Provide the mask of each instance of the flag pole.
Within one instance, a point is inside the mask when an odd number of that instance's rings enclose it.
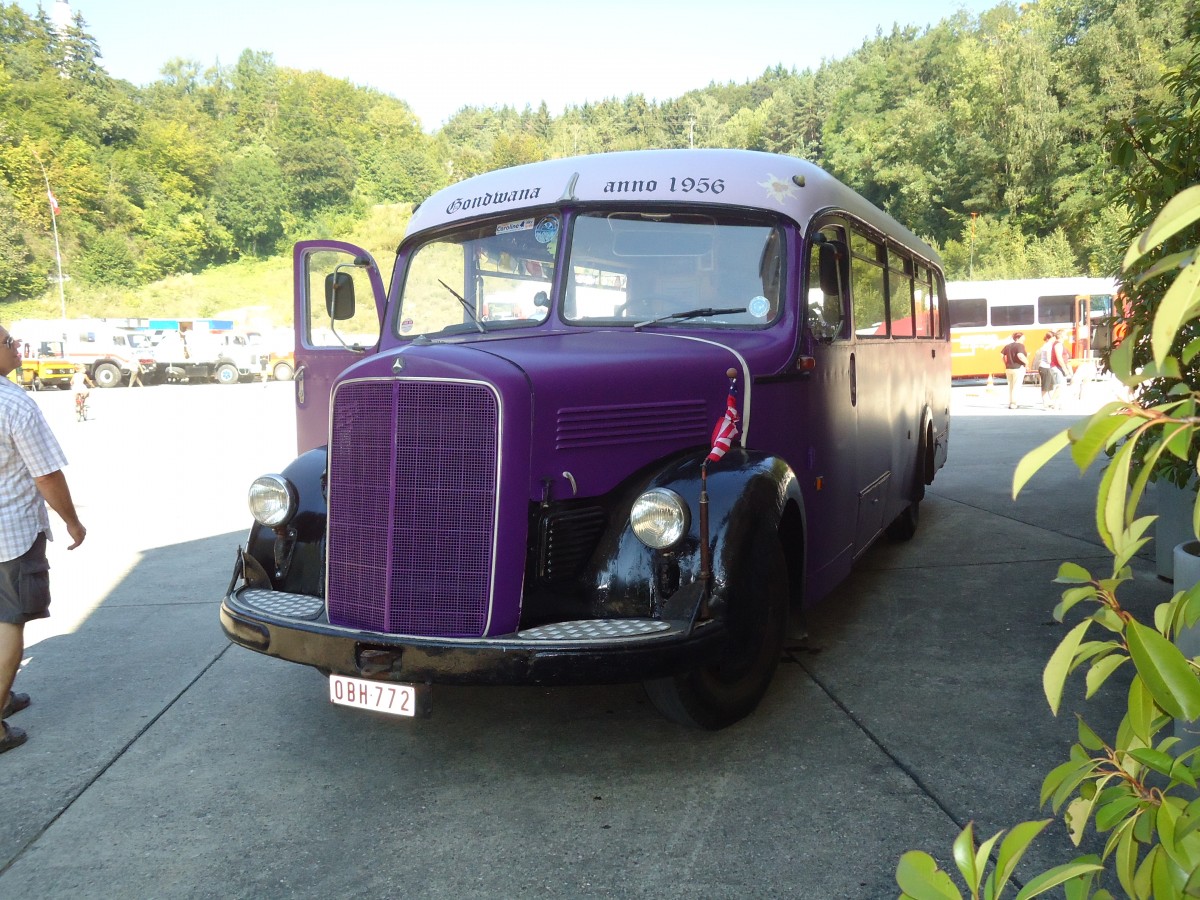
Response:
[[[60,304],[61,318],[65,321],[66,317],[64,283],[59,238],[57,228],[57,216],[56,201],[52,192],[46,170],[36,152],[32,152],[41,170],[46,187],[47,197],[52,219],[52,226],[56,256],[57,270],[57,279],[60,297]]]
[[[701,463],[701,484],[699,500],[699,540],[701,596],[698,617],[703,620],[708,618],[711,580],[711,549],[709,543],[709,499],[707,489],[707,472],[708,462],[720,459],[731,445],[737,434],[737,415],[735,404],[736,369],[730,367],[726,373],[729,380],[729,392],[725,413],[713,433],[713,448]]]

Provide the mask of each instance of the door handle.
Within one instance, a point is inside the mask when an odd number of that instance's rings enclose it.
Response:
[[[296,368],[293,377],[296,387],[296,399],[299,406],[305,404],[305,382],[306,366],[302,364]]]
[[[857,389],[856,366],[856,355],[852,352],[849,359],[850,367],[850,389],[852,406],[857,406]]]

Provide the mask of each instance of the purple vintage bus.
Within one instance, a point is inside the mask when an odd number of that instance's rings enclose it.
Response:
[[[300,242],[294,251],[298,458],[250,487],[253,525],[220,610],[223,629],[236,644],[327,673],[332,702],[402,715],[427,714],[433,684],[543,684],[642,682],[655,705],[672,720],[707,728],[723,728],[754,710],[774,675],[790,616],[827,595],[877,537],[911,538],[924,491],[947,457],[950,365],[943,276],[934,250],[869,202],[807,161],[734,149],[619,152],[541,162],[477,176],[434,194],[414,211],[388,283],[369,252],[336,240]]]

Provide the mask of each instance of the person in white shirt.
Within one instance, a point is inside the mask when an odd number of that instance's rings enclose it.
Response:
[[[27,621],[48,616],[50,599],[46,542],[51,537],[47,503],[63,521],[72,542],[67,548],[73,550],[84,541],[87,531],[79,520],[62,467],[67,460],[36,403],[6,376],[20,364],[19,343],[0,325],[0,699],[4,704],[0,717],[0,754],[25,742],[26,732],[2,720],[30,705],[29,695],[11,691],[24,652],[24,626]]]

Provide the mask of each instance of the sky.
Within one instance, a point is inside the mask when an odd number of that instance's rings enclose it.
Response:
[[[545,102],[554,116],[568,107],[638,93],[660,102],[713,83],[748,82],[776,64],[801,71],[850,54],[879,30],[890,31],[893,24],[927,27],[962,10],[973,17],[1005,0],[593,0],[585,4],[570,0],[264,0],[70,0],[69,11],[83,15],[86,30],[97,40],[107,73],[141,86],[157,81],[164,63],[177,58],[232,67],[244,49],[270,53],[278,66],[323,73],[387,93],[407,102],[429,132],[463,106],[512,106],[519,110]],[[41,6],[52,16],[64,0],[18,0],[29,14]]]

